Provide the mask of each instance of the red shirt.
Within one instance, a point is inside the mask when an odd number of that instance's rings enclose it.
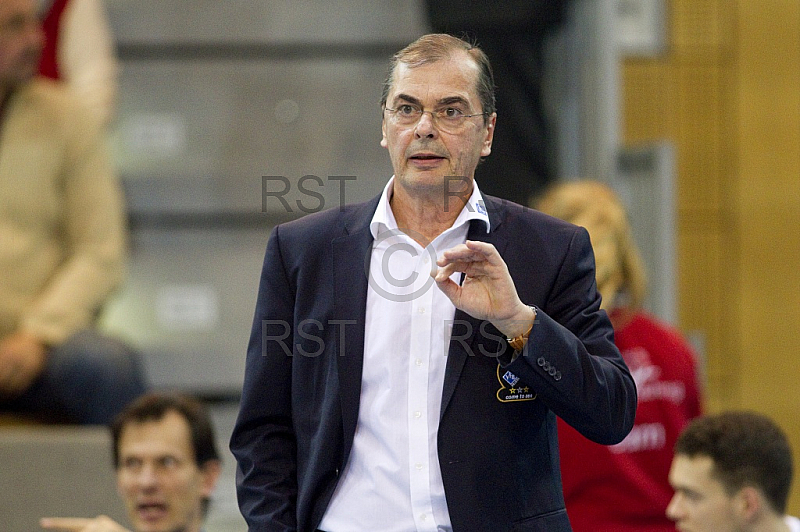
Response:
[[[45,41],[40,60],[39,73],[42,75],[52,79],[60,79],[60,75],[57,54],[61,17],[69,0],[53,0],[50,8],[44,17],[42,24],[42,28],[45,35]]]
[[[559,442],[563,485],[567,511],[575,532],[663,532],[674,532],[675,526],[664,514],[673,493],[668,480],[674,445],[680,432],[690,420],[701,413],[700,393],[698,388],[695,356],[690,346],[676,330],[643,312],[630,316],[627,322],[615,330],[615,341],[631,371],[637,385],[638,407],[633,429],[622,443],[612,446],[603,446],[589,441],[559,419]],[[620,312],[611,317],[616,322],[623,318]]]

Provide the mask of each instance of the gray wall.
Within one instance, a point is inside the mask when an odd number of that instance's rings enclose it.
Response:
[[[364,200],[378,194],[392,172],[388,157],[380,145],[380,94],[390,54],[426,31],[420,2],[345,0],[334,2],[237,0],[199,1],[109,0],[107,5],[122,64],[119,116],[111,138],[114,154],[124,182],[132,221],[132,253],[127,284],[105,311],[104,327],[126,338],[142,349],[150,378],[156,386],[179,387],[210,394],[236,394],[240,387],[263,251],[273,224],[316,210]],[[332,181],[329,176],[351,176],[354,181]],[[283,202],[276,196],[288,186]]]

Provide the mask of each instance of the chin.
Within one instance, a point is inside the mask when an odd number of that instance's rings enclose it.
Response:
[[[456,194],[468,188],[463,185],[463,181],[467,179],[448,169],[444,170],[438,168],[429,170],[415,170],[407,173],[403,182],[407,187],[419,190],[444,190],[449,193]]]
[[[413,171],[415,172],[407,172],[403,177],[398,179],[398,183],[404,188],[408,190],[418,191],[441,190],[443,185],[444,179],[441,175],[425,172]]]
[[[184,530],[184,528],[169,524],[169,523],[158,521],[143,521],[139,520],[132,523],[136,532],[171,532]]]

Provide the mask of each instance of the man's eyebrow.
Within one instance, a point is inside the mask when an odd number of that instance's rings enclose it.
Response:
[[[411,104],[421,107],[421,101],[418,99],[412,96],[405,94],[400,94],[396,95],[394,101],[402,100]]]
[[[456,104],[461,104],[465,106],[469,106],[468,100],[460,96],[450,96],[440,99],[437,103],[438,107]],[[422,107],[422,103],[419,99],[409,95],[401,93],[395,96],[395,101],[402,100],[417,106]]]
[[[447,105],[457,104],[461,104],[465,106],[469,106],[469,102],[464,98],[460,96],[449,96],[451,97],[446,97],[439,100],[438,105],[442,106]]]

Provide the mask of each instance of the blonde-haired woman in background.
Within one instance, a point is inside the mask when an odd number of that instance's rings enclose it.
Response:
[[[613,189],[597,181],[571,181],[550,187],[535,205],[538,210],[587,228],[595,253],[597,286],[615,329],[615,341],[631,371],[638,388],[638,407],[634,429],[624,441],[614,446],[602,446],[589,441],[569,426],[559,421],[559,442],[564,493],[568,515],[575,532],[660,532],[675,531],[674,525],[664,514],[672,495],[668,477],[674,444],[685,425],[702,412],[694,352],[678,331],[643,311],[642,306],[646,293],[646,277],[643,263],[633,238],[626,211]]]

